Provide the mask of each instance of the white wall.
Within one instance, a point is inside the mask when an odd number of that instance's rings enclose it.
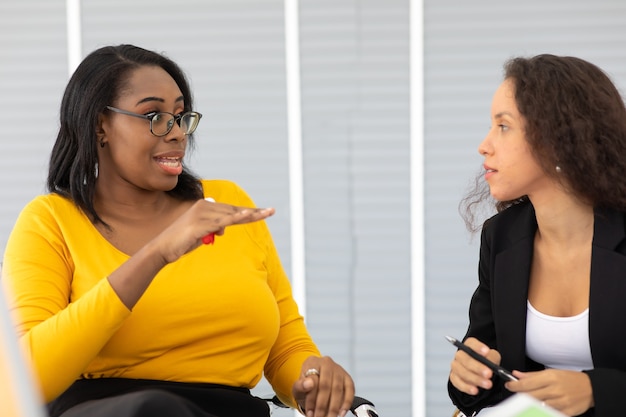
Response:
[[[373,400],[383,415],[405,415],[411,407],[410,287],[409,182],[409,129],[408,0],[371,1],[301,1],[300,24],[304,182],[303,187],[305,226],[307,323],[321,350],[343,364],[355,377],[359,394]],[[282,0],[145,1],[93,0],[80,2],[82,56],[105,44],[132,43],[166,53],[185,69],[191,81],[197,108],[204,116],[196,134],[198,145],[190,166],[204,177],[233,179],[242,185],[260,206],[276,206],[277,214],[268,221],[287,271],[291,270],[291,222],[285,57],[284,5]],[[9,197],[0,210],[0,243],[2,250],[15,218],[25,203],[44,190],[48,156],[56,134],[59,101],[68,76],[65,1],[61,0],[30,1],[0,4],[0,85],[3,95],[0,117],[4,135],[0,148],[7,161],[0,166],[0,187]],[[257,393],[267,394],[269,389],[262,383]]]
[[[428,416],[449,416],[451,409],[445,386],[450,363],[454,350],[443,338],[447,334],[462,338],[466,329],[469,299],[477,283],[478,250],[479,236],[472,237],[466,231],[457,210],[458,203],[483,162],[476,149],[491,125],[489,115],[492,96],[502,78],[502,64],[509,58],[519,55],[527,56],[542,53],[579,56],[598,65],[608,72],[624,94],[626,90],[626,3],[622,0],[528,0],[521,2],[509,2],[486,0],[426,0],[424,9],[425,51],[425,117],[426,289],[426,312],[427,404]]]
[[[577,55],[605,68],[623,91],[626,86],[626,3],[620,0],[567,0],[511,2],[448,0],[423,0],[424,78],[424,166],[410,166],[410,0],[301,0],[300,5],[301,78],[308,324],[323,351],[344,364],[355,377],[359,393],[376,402],[382,416],[409,416],[415,402],[425,402],[427,417],[447,416],[453,412],[445,388],[452,348],[443,340],[445,333],[461,337],[467,324],[467,305],[477,279],[477,241],[466,232],[456,207],[482,161],[475,150],[488,128],[490,99],[501,78],[502,63],[511,56],[546,52]],[[286,87],[283,4],[281,0],[185,0],[174,3],[161,0],[91,0],[82,2],[82,54],[105,44],[127,42],[162,51],[180,63],[190,76],[198,110],[205,115],[198,130],[198,149],[190,162],[202,176],[234,179],[247,189],[259,205],[275,205],[278,214],[269,222],[287,271],[291,269]],[[0,167],[0,251],[23,204],[44,190],[48,156],[56,133],[59,103],[68,75],[64,0],[28,0],[0,3],[0,150],[4,159]],[[426,351],[411,352],[411,262],[425,266],[425,313]],[[410,169],[424,169],[424,242],[411,242]],[[426,387],[412,398],[411,356],[423,358]],[[411,260],[411,246],[423,243],[426,258]],[[414,22],[414,29],[421,31],[421,22]]]

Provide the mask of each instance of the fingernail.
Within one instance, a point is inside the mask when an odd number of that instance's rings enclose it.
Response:
[[[340,410],[338,417],[343,417],[347,414],[347,410]]]

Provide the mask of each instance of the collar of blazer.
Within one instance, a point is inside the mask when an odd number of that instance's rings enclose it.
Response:
[[[508,359],[503,358],[503,366],[518,370],[525,365],[525,343],[526,305],[534,239],[537,226],[533,206],[528,203],[505,210],[501,219],[494,219],[498,224],[497,229],[507,228],[505,233],[497,233],[491,236],[491,284],[494,322],[499,347],[508,350]],[[615,343],[615,331],[623,332],[626,327],[626,303],[624,299],[626,292],[626,230],[625,213],[607,209],[595,209],[590,292],[590,322],[589,326],[591,347],[595,367],[605,366],[626,368],[626,351]]]

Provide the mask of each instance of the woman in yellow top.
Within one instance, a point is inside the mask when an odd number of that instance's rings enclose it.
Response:
[[[321,356],[306,329],[264,220],[275,212],[270,208],[257,208],[241,188],[229,181],[200,181],[184,166],[183,158],[202,115],[193,111],[192,94],[183,72],[168,57],[130,45],[99,48],[84,59],[69,81],[61,104],[60,129],[50,158],[47,195],[37,197],[23,209],[10,236],[5,253],[2,279],[10,292],[20,336],[53,416],[191,416],[196,417],[269,416],[267,404],[249,393],[264,373],[283,403],[306,410],[307,417],[345,416],[354,396],[354,384],[347,372],[330,358]]]

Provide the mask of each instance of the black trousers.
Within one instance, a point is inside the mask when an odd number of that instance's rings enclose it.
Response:
[[[188,383],[118,378],[104,378],[100,379],[78,380],[60,396],[47,405],[51,417],[242,417],[270,417],[270,409],[266,400],[253,396],[248,389],[231,387],[215,384]]]

